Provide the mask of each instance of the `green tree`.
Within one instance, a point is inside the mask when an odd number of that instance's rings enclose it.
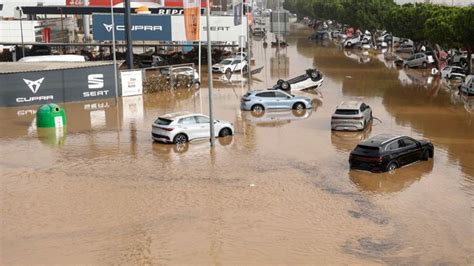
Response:
[[[472,73],[474,69],[472,63],[472,53],[474,53],[474,5],[469,7],[463,8],[457,12],[457,15],[454,20],[454,25],[453,25],[455,33],[457,37],[457,42],[461,44],[461,47],[466,49],[468,52],[468,56],[469,72]]]

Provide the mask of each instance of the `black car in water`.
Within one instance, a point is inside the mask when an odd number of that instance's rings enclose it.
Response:
[[[379,172],[392,171],[402,166],[421,160],[427,160],[434,157],[434,147],[431,142],[424,140],[416,140],[410,137],[406,136],[387,134],[381,134],[370,138],[358,144],[350,154],[349,162],[351,169],[367,170],[373,172]]]

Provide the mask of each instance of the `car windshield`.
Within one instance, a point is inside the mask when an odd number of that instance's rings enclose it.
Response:
[[[224,60],[220,62],[222,63],[220,64],[227,65],[232,63],[232,60]]]
[[[347,109],[337,109],[335,113],[341,115],[357,115],[359,112],[359,110]]]
[[[155,123],[159,125],[169,125],[173,120],[168,119],[159,117],[159,118],[155,120]]]

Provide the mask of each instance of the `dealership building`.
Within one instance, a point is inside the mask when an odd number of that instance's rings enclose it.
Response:
[[[0,51],[11,54],[14,62],[21,55],[32,55],[21,49],[35,46],[62,47],[60,52],[73,53],[88,46],[88,49],[112,49],[112,33],[115,32],[115,40],[123,45],[125,37],[123,0],[113,0],[114,8],[114,25],[112,21],[110,0],[3,0],[0,4]],[[51,102],[65,102],[113,98],[122,95],[122,91],[116,89],[113,61],[87,61],[85,62],[64,62],[44,63],[8,62],[0,63],[0,106],[16,106],[35,105]],[[138,49],[145,51],[144,46],[155,47],[162,45],[172,47],[193,44],[187,41],[185,22],[182,6],[182,0],[132,0],[131,6],[134,13],[136,7],[147,6],[152,14],[131,14],[131,37],[135,45],[134,52]],[[209,30],[213,42],[226,43],[230,42],[237,43],[242,35],[246,38],[247,32],[242,30],[242,26],[234,24],[234,17],[223,12],[223,6],[227,7],[227,0],[214,0],[210,7],[216,11],[210,18],[211,27],[207,27],[206,17],[201,16],[201,41],[207,41],[206,31]],[[246,17],[242,17],[242,24],[247,25]],[[202,0],[203,14],[206,1]],[[118,88],[123,81],[118,80]],[[120,71],[117,76],[123,76]]]

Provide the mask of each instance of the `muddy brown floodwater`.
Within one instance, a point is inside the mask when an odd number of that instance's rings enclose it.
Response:
[[[29,264],[293,264],[472,264],[474,251],[473,222],[474,162],[473,98],[461,97],[444,82],[433,78],[421,70],[396,70],[379,55],[366,55],[357,51],[345,52],[328,43],[313,43],[306,39],[310,32],[302,26],[293,25],[288,40],[290,46],[282,51],[279,58],[272,47],[264,49],[261,41],[254,41],[256,64],[265,66],[264,71],[254,77],[252,88],[267,88],[278,79],[300,75],[306,68],[317,66],[326,76],[320,93],[306,94],[314,99],[314,108],[303,113],[287,111],[266,113],[260,118],[239,110],[239,99],[247,89],[236,74],[229,80],[215,78],[215,117],[233,122],[236,129],[235,136],[217,140],[215,149],[210,149],[206,141],[194,142],[182,147],[153,143],[150,136],[151,124],[159,114],[184,110],[207,113],[208,90],[165,92],[121,99],[117,104],[114,100],[65,104],[68,119],[67,132],[40,132],[34,127],[35,107],[0,109],[0,144],[1,215],[0,242],[0,265]],[[348,156],[351,149],[361,140],[382,132],[393,132],[432,140],[435,146],[435,159],[400,169],[393,175],[349,171]],[[367,131],[354,133],[330,132],[330,117],[339,101],[361,98],[372,107],[376,119]]]

